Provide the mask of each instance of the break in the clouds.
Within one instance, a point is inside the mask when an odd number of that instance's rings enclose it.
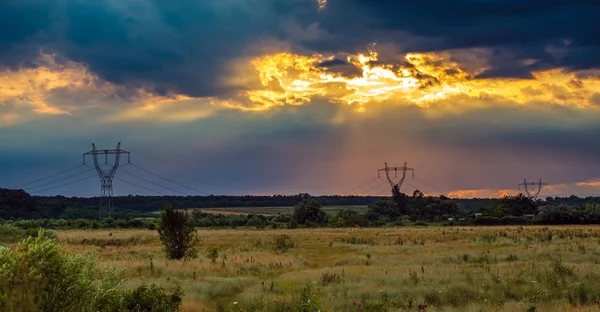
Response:
[[[58,155],[79,146],[84,152],[92,141],[110,148],[119,140],[131,148],[137,162],[211,193],[294,193],[340,193],[372,178],[383,163],[400,164],[407,160],[418,176],[405,185],[407,191],[418,188],[428,193],[448,193],[460,196],[485,196],[514,190],[523,177],[534,181],[541,178],[552,184],[546,195],[594,194],[598,190],[599,166],[600,72],[599,3],[595,1],[435,1],[407,2],[367,0],[245,0],[177,2],[156,0],[88,1],[7,0],[0,3],[0,115],[1,183],[9,186],[26,182],[68,166],[72,161]],[[98,185],[92,180],[49,191],[68,194],[94,195]],[[145,193],[149,190],[124,184],[115,193]],[[383,184],[365,193],[388,192]]]

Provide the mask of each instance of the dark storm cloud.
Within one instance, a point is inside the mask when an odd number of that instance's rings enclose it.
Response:
[[[421,52],[484,47],[492,51],[487,60],[490,69],[479,77],[510,77],[531,78],[531,71],[563,66],[574,71],[600,67],[600,24],[596,21],[600,13],[600,2],[593,0],[583,1],[535,0],[527,1],[505,0],[481,1],[469,0],[445,1],[329,0],[324,10],[319,10],[316,0],[213,0],[186,2],[159,0],[135,1],[64,1],[59,3],[48,0],[5,0],[0,3],[0,66],[34,66],[31,62],[40,51],[56,52],[67,59],[84,63],[103,79],[122,85],[149,88],[160,94],[179,92],[194,96],[229,94],[234,91],[222,86],[222,80],[229,74],[225,66],[233,59],[262,52],[256,46],[262,40],[274,39],[289,44],[294,51],[349,52],[364,52],[370,42],[397,44],[406,52]]]
[[[44,32],[45,29],[50,29],[53,23],[52,18],[53,7],[52,2],[41,0],[5,0],[0,3],[0,69],[7,66],[13,68],[24,63],[28,63],[34,60],[38,55],[40,49],[39,44],[32,45],[31,40],[39,43],[46,42],[46,38]]]
[[[102,78],[116,84],[147,87],[159,93],[179,92],[195,96],[214,95],[228,91],[220,88],[220,81],[227,73],[225,66],[230,61],[246,53],[246,49],[260,39],[266,38],[289,39],[295,35],[280,26],[284,23],[292,21],[302,29],[308,25],[291,20],[292,15],[300,20],[308,20],[305,16],[316,12],[317,4],[307,0],[281,1],[243,0],[179,2],[153,0],[149,1],[64,1],[59,5],[52,1],[23,1],[10,0],[0,4],[0,63],[4,66],[21,66],[35,57],[42,47],[74,61],[83,63]]]
[[[330,1],[326,10],[322,12],[321,27],[337,37],[337,46],[344,44],[351,49],[370,41],[382,42],[395,41],[406,51],[419,51],[426,52],[450,49],[474,48],[479,47],[490,48],[512,58],[500,57],[495,53],[490,61],[499,67],[503,63],[514,68],[525,60],[532,59],[538,62],[521,67],[516,74],[523,77],[526,66],[533,69],[563,66],[573,70],[600,67],[600,36],[600,24],[596,21],[600,13],[600,2],[591,0],[585,1],[540,0],[524,1],[509,0],[479,1],[470,0],[448,1],[395,1],[373,0],[350,0],[346,1]],[[329,47],[336,43],[328,42],[312,43],[316,46]],[[494,71],[502,76],[508,71],[499,68]],[[561,53],[554,55],[548,52],[548,46]],[[418,39],[404,40],[408,33]]]

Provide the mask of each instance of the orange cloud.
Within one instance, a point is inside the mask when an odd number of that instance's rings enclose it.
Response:
[[[600,195],[600,180],[594,180],[590,181],[586,181],[563,184],[551,184],[543,187],[538,197],[538,198],[542,199],[549,196],[563,196],[566,194],[577,194],[583,196],[596,196]],[[509,195],[516,195],[520,193],[526,194],[525,190],[519,190],[515,188],[514,190],[508,189],[499,189],[501,190],[489,189],[457,190],[447,193],[446,196],[453,198],[496,198]]]
[[[42,54],[38,60],[35,68],[23,68],[19,70],[6,70],[0,73],[0,102],[15,102],[25,105],[31,106],[34,112],[40,114],[48,114],[52,115],[61,114],[69,114],[78,108],[73,106],[67,107],[63,107],[51,104],[48,100],[52,91],[60,89],[77,89],[96,88],[97,77],[88,71],[85,67],[78,63],[68,62],[61,64],[56,63],[53,55]]]
[[[533,72],[535,79],[474,79],[476,75],[484,71],[486,67],[472,68],[468,69],[454,61],[450,53],[407,53],[394,64],[381,64],[377,52],[372,51],[362,54],[346,55],[347,66],[354,67],[359,73],[356,77],[336,72],[334,66],[319,66],[334,60],[334,56],[327,56],[319,54],[307,56],[285,52],[268,54],[255,59],[251,62],[263,87],[246,91],[245,94],[257,110],[286,105],[300,105],[310,103],[313,98],[322,97],[332,102],[355,106],[358,111],[363,111],[372,103],[378,103],[392,100],[438,110],[474,109],[488,106],[484,103],[461,103],[466,107],[454,107],[440,106],[439,101],[463,97],[483,99],[501,99],[520,107],[531,102],[544,102],[583,109],[592,107],[590,100],[594,93],[600,92],[600,81],[592,76],[579,79],[575,73],[567,73],[559,69]]]
[[[540,110],[545,106],[560,105],[578,109],[586,109],[595,114],[600,112],[600,108],[592,102],[592,97],[600,92],[600,81],[594,74],[566,73],[558,69],[533,73],[535,79],[473,79],[486,69],[484,64],[459,64],[450,53],[407,53],[393,62],[382,63],[376,50],[365,53],[343,55],[345,71],[331,64],[340,63],[339,56],[316,54],[308,56],[285,52],[269,53],[249,61],[253,71],[249,72],[241,66],[232,67],[235,71],[225,83],[245,91],[227,97],[206,97],[196,98],[178,94],[164,96],[151,93],[142,88],[126,91],[134,95],[126,102],[116,95],[124,88],[104,81],[81,64],[73,62],[56,62],[53,55],[41,54],[36,68],[25,68],[0,72],[0,102],[15,104],[21,109],[3,110],[0,126],[14,124],[24,119],[23,107],[35,115],[69,115],[93,107],[97,108],[109,102],[120,101],[119,110],[102,119],[113,121],[140,120],[156,120],[183,122],[208,117],[221,110],[230,109],[257,112],[288,105],[305,105],[318,98],[346,106],[359,113],[368,112],[370,106],[383,103],[387,105],[415,105],[423,108],[430,117],[443,116],[498,105],[509,105]],[[54,100],[55,93],[64,90],[83,92],[84,96],[80,104],[64,98],[72,95],[67,93]],[[339,114],[332,119],[332,123],[341,123],[348,119]],[[326,1],[319,3],[325,7]]]

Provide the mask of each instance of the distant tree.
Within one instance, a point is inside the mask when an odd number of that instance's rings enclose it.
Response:
[[[365,218],[371,221],[376,221],[382,219],[383,217],[387,217],[391,219],[393,217],[394,219],[400,216],[397,205],[395,202],[388,199],[380,199],[372,203],[367,206],[367,211],[365,214]]]
[[[528,197],[521,194],[514,196],[505,196],[499,199],[493,207],[492,210],[492,215],[496,217],[513,216],[521,216],[528,213],[535,213],[537,209],[535,202]]]
[[[408,214],[408,196],[400,191],[397,183],[392,189],[392,197],[398,209],[398,213],[394,213],[393,215],[388,215],[392,218],[399,216]]]
[[[22,190],[4,189],[0,189],[0,218],[4,219],[36,217],[37,202],[31,195]]]
[[[297,222],[299,224],[305,224],[309,221],[320,224],[327,222],[327,215],[323,209],[320,203],[315,199],[309,198],[304,200],[294,208],[294,212],[293,217]]]
[[[357,211],[352,209],[344,209],[339,211],[336,217],[336,226],[347,227],[361,226],[365,224],[363,216]]]
[[[188,254],[194,254],[195,250],[194,246],[196,242],[196,230],[193,221],[185,211],[176,211],[171,205],[167,204],[161,214],[158,229],[159,237],[165,248],[167,255],[170,259],[181,259]]]

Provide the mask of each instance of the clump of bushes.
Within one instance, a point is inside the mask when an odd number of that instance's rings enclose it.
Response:
[[[285,252],[291,248],[295,248],[296,244],[291,238],[289,235],[284,234],[282,235],[278,235],[274,237],[274,243],[276,250],[280,251],[281,252]]]
[[[179,288],[169,294],[162,288],[155,286],[142,286],[136,289],[127,291],[122,289],[123,279],[118,271],[97,268],[97,259],[89,255],[69,255],[47,231],[40,230],[35,237],[31,236],[22,241],[13,249],[0,248],[0,262],[2,266],[0,270],[0,311],[79,311],[83,312],[110,311],[178,311],[182,298],[182,292]]]

